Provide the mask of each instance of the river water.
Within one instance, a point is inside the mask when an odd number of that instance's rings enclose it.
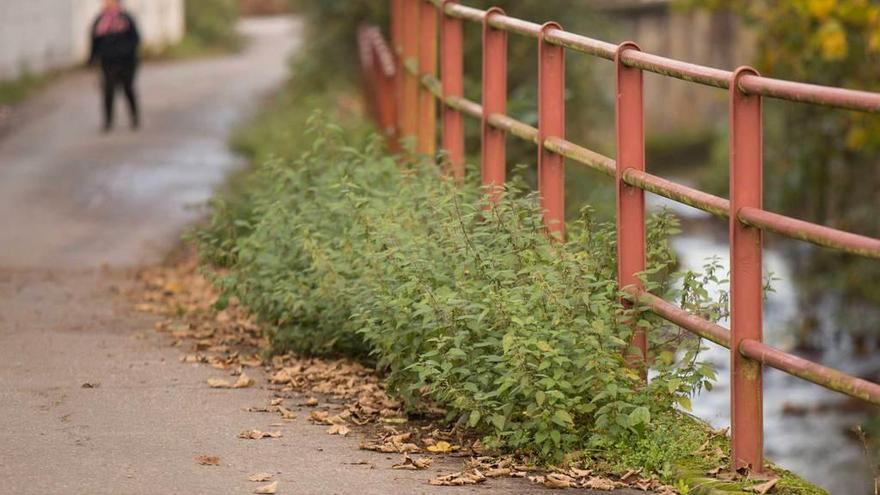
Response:
[[[764,376],[764,441],[766,458],[825,488],[833,495],[873,495],[871,470],[860,442],[854,439],[851,430],[864,419],[864,413],[849,411],[839,406],[846,400],[844,396],[767,367]],[[683,269],[699,271],[708,259],[717,257],[727,271],[729,248],[726,223],[699,210],[648,194],[648,206],[653,209],[668,208],[681,219],[684,233],[675,237],[672,243]],[[798,288],[792,281],[792,267],[783,250],[771,247],[764,250],[764,271],[774,274],[773,290],[765,301],[764,338],[768,344],[790,352],[797,345]],[[718,373],[718,379],[712,391],[704,392],[693,400],[694,413],[716,427],[726,427],[730,425],[729,408],[729,350],[706,341],[708,349],[702,353],[702,360],[713,363]],[[846,339],[830,337],[834,329],[825,327],[818,333],[830,336],[823,341],[822,354],[805,357],[831,367],[856,375],[880,368],[880,353],[857,358]],[[711,291],[718,292],[719,287],[712,287]],[[826,321],[824,327],[834,323]]]

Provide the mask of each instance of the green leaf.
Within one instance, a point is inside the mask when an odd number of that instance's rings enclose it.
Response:
[[[544,392],[539,390],[535,394],[535,398],[536,402],[539,406],[543,405],[544,402],[546,398],[546,396]]]
[[[497,431],[503,431],[506,423],[506,418],[502,415],[493,415],[490,420],[493,425]]]
[[[565,410],[557,409],[552,418],[553,422],[566,427],[573,425],[573,419],[569,413]]]
[[[690,398],[686,396],[681,396],[676,399],[676,402],[686,411],[691,412],[692,410],[692,404]]]
[[[643,406],[640,406],[633,410],[629,415],[629,422],[630,426],[635,426],[647,424],[650,422],[650,412],[648,408]]]
[[[470,412],[468,423],[469,427],[474,428],[479,422],[481,418],[481,413],[480,411],[475,409]]]

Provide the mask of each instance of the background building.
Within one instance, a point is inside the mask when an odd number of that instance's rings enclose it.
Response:
[[[86,62],[89,49],[89,30],[92,22],[100,10],[101,0],[1,0],[0,5],[0,80],[13,79],[26,72],[40,73],[49,70],[77,65]],[[156,49],[179,41],[185,33],[184,10],[184,0],[126,0],[125,5],[136,17],[146,47]]]

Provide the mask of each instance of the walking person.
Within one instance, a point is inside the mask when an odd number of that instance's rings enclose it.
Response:
[[[102,11],[92,26],[92,45],[89,65],[100,62],[102,74],[104,123],[104,132],[110,131],[113,127],[114,113],[114,101],[117,88],[122,87],[129,106],[131,127],[136,130],[140,124],[138,103],[134,85],[138,62],[138,50],[140,38],[135,21],[121,6],[121,0],[104,0]]]

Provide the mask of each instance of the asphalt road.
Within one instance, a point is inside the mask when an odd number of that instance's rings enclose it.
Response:
[[[275,472],[280,494],[505,493],[546,492],[522,480],[494,480],[478,487],[440,488],[427,485],[427,479],[459,467],[458,461],[438,462],[428,473],[390,470],[400,457],[359,451],[357,438],[331,437],[301,417],[283,428],[284,438],[258,441],[238,440],[238,432],[252,428],[268,430],[276,417],[243,412],[245,407],[265,405],[271,393],[259,387],[234,391],[209,389],[204,383],[216,370],[179,363],[180,353],[153,331],[154,318],[134,311],[123,294],[135,283],[131,275],[137,267],[159,262],[178,241],[180,233],[204,212],[198,207],[241,161],[226,149],[228,134],[286,76],[286,58],[299,40],[301,25],[292,19],[247,20],[241,28],[253,39],[247,50],[236,56],[144,65],[140,80],[144,113],[142,130],[134,133],[126,128],[124,114],[119,114],[117,131],[101,135],[96,76],[88,73],[68,75],[18,109],[14,123],[0,139],[0,459],[0,495],[82,495],[247,494],[259,485],[246,480],[254,472]],[[201,466],[194,459],[201,455],[219,456],[220,466]]]

